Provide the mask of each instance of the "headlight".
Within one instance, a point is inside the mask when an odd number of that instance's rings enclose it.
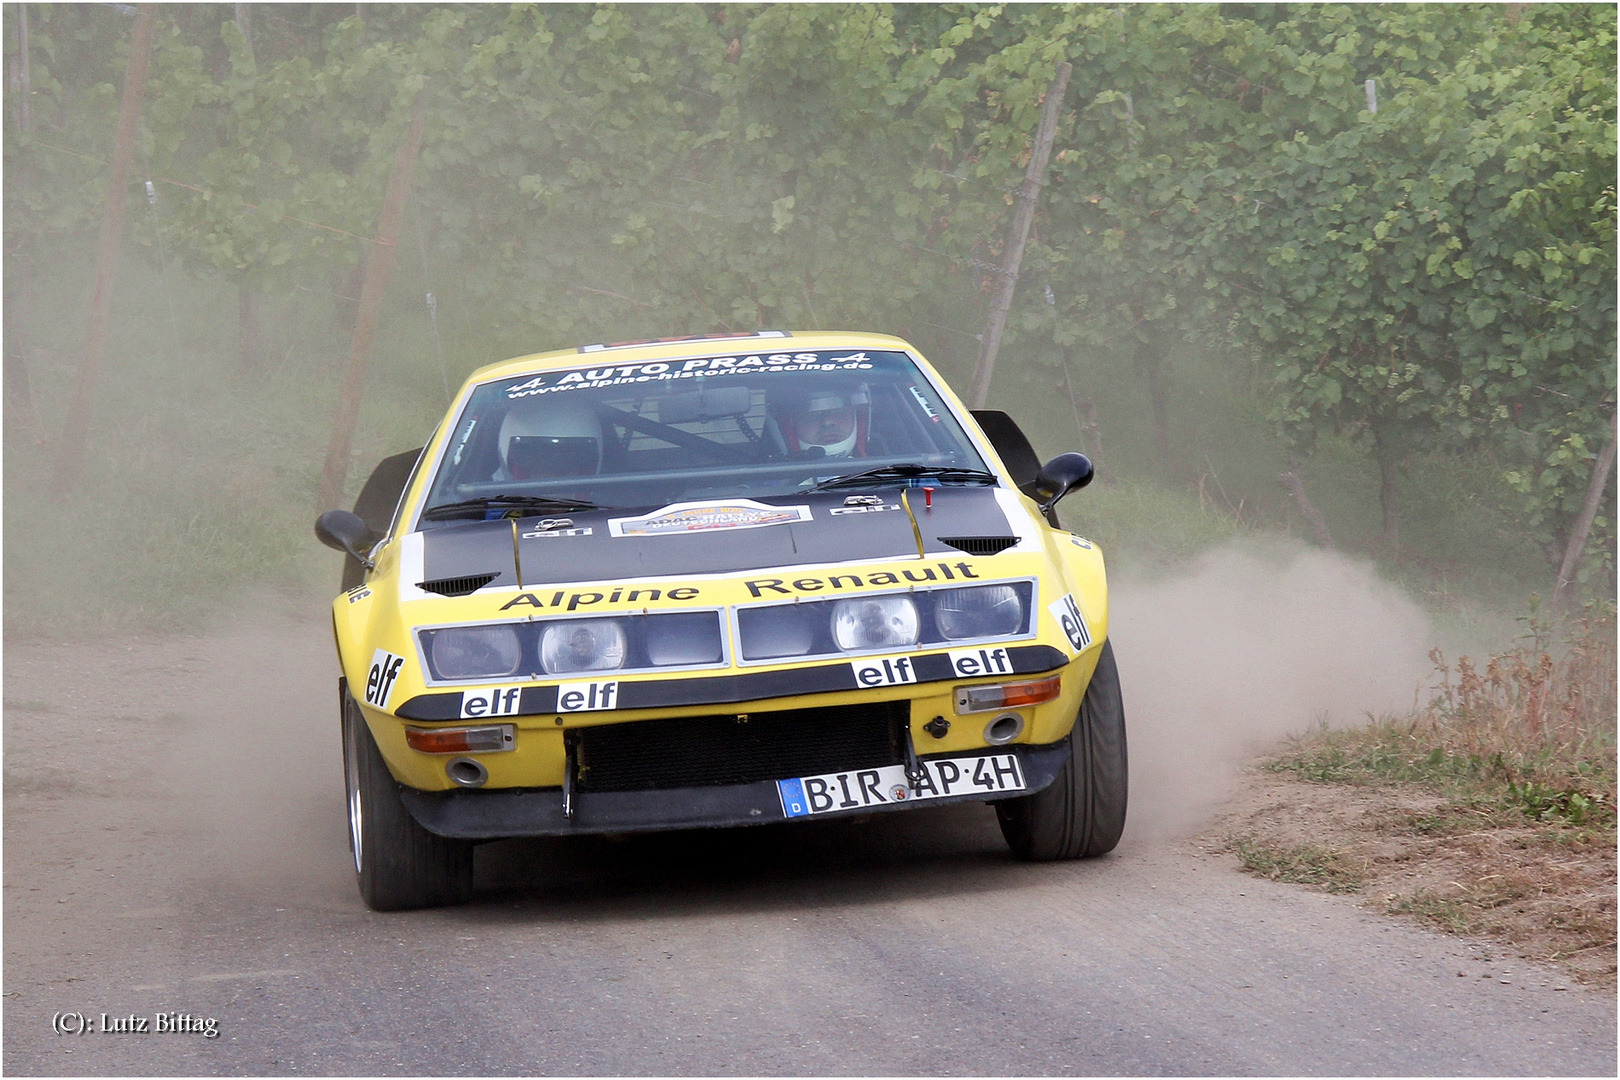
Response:
[[[717,663],[723,657],[723,646],[719,622],[713,614],[671,614],[646,618],[643,622],[646,658],[653,666],[688,666]]]
[[[910,598],[902,596],[886,596],[839,601],[835,606],[832,618],[833,636],[839,648],[848,651],[869,650],[910,646],[917,641],[919,624],[916,606]]]
[[[1012,635],[1023,629],[1024,621],[1023,605],[1015,589],[1004,584],[971,588],[946,590],[937,594],[935,616],[940,635],[950,640]]]
[[[546,626],[541,637],[540,650],[541,663],[547,673],[556,674],[572,672],[616,669],[623,666],[626,652],[626,638],[623,629],[617,621],[609,619],[550,623]]]
[[[517,671],[521,658],[521,644],[516,630],[510,626],[478,626],[444,629],[433,632],[429,649],[432,665],[441,678],[452,679],[508,676]]]
[[[740,610],[738,620],[744,660],[755,660],[804,655],[813,650],[815,631],[810,612],[800,610],[793,604]]]

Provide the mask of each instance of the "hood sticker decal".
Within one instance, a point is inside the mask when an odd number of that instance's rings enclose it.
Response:
[[[844,492],[806,492],[783,496],[711,498],[568,514],[570,525],[551,530],[534,526],[563,519],[530,517],[519,521],[524,586],[550,595],[554,588],[596,588],[605,594],[616,584],[643,580],[657,587],[689,575],[750,574],[793,578],[795,568],[916,559],[917,547],[909,518],[899,506],[898,491],[859,496],[863,501],[851,507]],[[401,573],[400,600],[433,598],[414,583],[486,573],[513,560],[510,523],[503,521],[435,523],[426,531],[409,535],[401,552]],[[959,560],[965,555],[937,537],[1022,535],[1022,541],[1009,553],[1040,552],[1040,541],[1017,492],[978,487],[936,489],[929,509],[913,497],[929,560]],[[868,497],[884,510],[838,515],[833,510],[865,509]],[[492,581],[485,591],[513,588],[511,576]]]
[[[786,506],[771,506],[745,499],[700,502],[675,503],[646,516],[609,519],[609,532],[614,537],[643,537],[665,535],[679,535],[715,530],[745,529],[813,520],[808,505]]]

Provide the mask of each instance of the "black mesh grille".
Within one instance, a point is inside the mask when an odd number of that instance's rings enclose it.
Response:
[[[499,576],[499,572],[493,573],[420,582],[418,587],[423,590],[446,596],[461,596],[468,595],[483,587]]]
[[[579,791],[602,792],[749,783],[902,763],[899,725],[909,721],[908,701],[751,714],[746,721],[732,715],[632,722],[582,729],[575,733]]]
[[[1011,536],[1001,536],[999,537],[939,537],[941,542],[973,555],[987,556],[996,554],[1018,543],[1018,538]]]

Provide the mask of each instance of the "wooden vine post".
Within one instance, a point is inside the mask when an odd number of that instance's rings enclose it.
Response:
[[[141,4],[135,21],[100,233],[99,248],[86,331],[86,342],[73,395],[68,405],[57,463],[57,481],[66,488],[76,483],[82,461],[83,445],[92,401],[100,375],[106,347],[114,281],[120,243],[124,229],[127,187],[134,149],[136,130],[150,61],[155,4]]]
[[[1616,455],[1616,438],[1614,430],[1611,426],[1610,438],[1597,456],[1590,477],[1582,509],[1571,532],[1561,564],[1552,597],[1551,607],[1555,615],[1564,614],[1571,595],[1570,588],[1589,533],[1601,504],[1609,473],[1614,466]]]
[[[1013,300],[1023,255],[1040,190],[1044,185],[1062,102],[1072,70],[1070,62],[1059,62],[1043,103],[1035,143],[998,275],[1000,281],[970,385],[968,397],[970,410],[985,408],[1001,339]]]
[[[336,507],[342,495],[369,359],[397,246],[396,242],[406,203],[410,195],[421,144],[425,114],[426,94],[418,93],[406,137],[397,154],[394,171],[388,186],[377,236],[368,260],[352,336],[351,348],[327,452],[317,503],[322,510]]]

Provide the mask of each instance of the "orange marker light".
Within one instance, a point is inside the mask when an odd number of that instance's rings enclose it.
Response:
[[[957,715],[1036,705],[1056,699],[1061,691],[1061,676],[1052,676],[1043,679],[1017,683],[982,686],[956,687],[954,695]]]
[[[407,746],[420,752],[435,754],[501,752],[515,749],[515,732],[512,724],[482,727],[439,729],[405,728]]]

